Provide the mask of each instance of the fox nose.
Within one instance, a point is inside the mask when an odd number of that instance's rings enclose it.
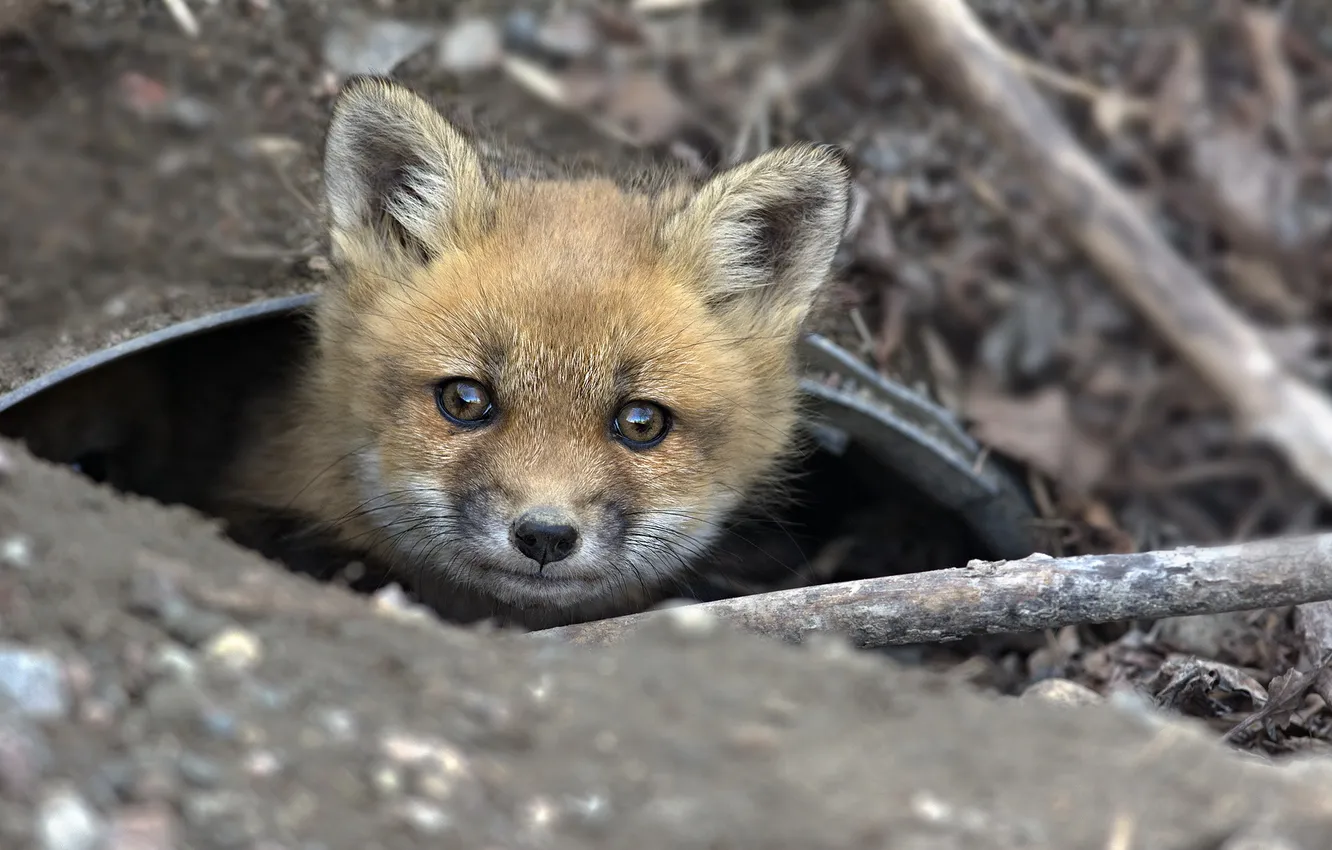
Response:
[[[512,529],[511,540],[516,549],[542,566],[567,558],[575,549],[579,540],[578,530],[557,516],[531,511],[519,517]]]

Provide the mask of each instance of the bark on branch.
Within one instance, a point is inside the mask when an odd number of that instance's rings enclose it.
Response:
[[[744,629],[798,643],[809,632],[844,633],[862,647],[945,641],[976,634],[1033,631],[1072,625],[1228,612],[1332,600],[1332,534],[1250,542],[1220,547],[1058,558],[1037,554],[1017,561],[971,562],[967,567],[795,589],[694,605]],[[648,620],[670,612],[651,612],[535,632],[531,635],[590,645],[611,643]]]
[[[1077,243],[1119,291],[1228,403],[1247,434],[1272,446],[1323,496],[1332,500],[1332,401],[1285,369],[1255,329],[1217,294],[1211,285],[1165,241],[1127,194],[1107,177],[1008,58],[963,0],[887,0],[886,7],[920,73],[945,91],[1024,166],[1029,179]]]

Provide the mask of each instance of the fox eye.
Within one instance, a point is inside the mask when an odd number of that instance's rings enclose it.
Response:
[[[451,378],[440,382],[436,388],[435,395],[438,408],[445,419],[461,427],[472,428],[486,424],[494,417],[495,409],[489,389],[480,382],[465,378]]]
[[[669,431],[672,423],[669,413],[662,406],[649,401],[637,400],[628,403],[621,407],[612,422],[612,431],[623,444],[632,449],[647,449],[661,442]]]

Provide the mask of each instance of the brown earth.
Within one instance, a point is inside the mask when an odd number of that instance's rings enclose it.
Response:
[[[611,650],[579,651],[526,639],[406,622],[359,597],[289,576],[227,542],[200,516],[117,496],[4,443],[0,483],[0,684],[17,689],[0,703],[0,846],[56,848],[691,847],[879,847],[1226,848],[1269,829],[1295,847],[1328,847],[1332,832],[1326,767],[1297,782],[1129,707],[1057,708],[979,694],[955,681],[829,648],[794,649],[707,630],[690,619]],[[191,4],[201,35],[185,36],[164,3],[56,1],[0,4],[0,390],[104,345],[218,308],[318,287],[317,147],[335,83],[320,44],[348,3],[265,0]],[[866,161],[882,203],[856,246],[855,273],[839,296],[873,327],[862,354],[893,370],[903,348],[890,346],[896,303],[934,332],[932,377],[951,404],[958,388],[947,376],[1001,360],[1005,393],[1043,381],[1073,397],[1083,419],[1118,422],[1122,409],[1097,405],[1049,361],[1060,344],[1073,365],[1151,362],[1153,385],[1201,395],[1122,443],[1157,464],[1150,491],[1130,465],[1098,460],[1104,480],[1077,468],[1112,518],[1088,522],[1087,498],[1061,513],[1074,549],[1194,541],[1316,526],[1306,491],[1272,459],[1234,444],[1223,415],[1065,251],[1050,243],[1036,214],[1017,228],[1038,247],[1015,249],[1008,223],[960,187],[1008,184],[989,142],[936,104],[870,40],[852,43],[772,131],[848,142]],[[1104,20],[1051,23],[1060,3],[978,4],[1009,41],[1114,78],[1146,34],[1180,22],[1210,32],[1215,4],[1103,4]],[[544,104],[497,70],[460,77],[438,70],[428,49],[396,74],[546,150],[623,157],[624,150],[593,124]],[[702,31],[709,44],[747,44],[742,66],[779,58],[795,69],[859,21],[847,7],[789,3],[770,18],[785,28],[772,39]],[[361,3],[364,14],[446,24],[469,12],[497,22],[522,3],[385,3]],[[1061,322],[1013,306],[1066,280],[1060,303],[1092,334],[1052,341],[1041,329]],[[1266,304],[1324,339],[1322,292],[1266,292]],[[753,75],[720,90],[698,122],[730,140]],[[1240,474],[1201,479],[1206,496],[1179,494],[1168,475],[1217,458],[1239,462]],[[1304,3],[1296,29],[1327,52],[1332,30]],[[745,3],[718,2],[727,17],[756,18]],[[1205,227],[1191,224],[1179,239],[1207,246]],[[1126,368],[1099,381],[1121,388],[1139,373]],[[845,313],[837,316],[839,339],[857,340]],[[1310,71],[1307,98],[1327,94]]]
[[[481,634],[370,611],[359,597],[277,571],[230,544],[196,517],[90,487],[71,472],[35,462],[6,444],[0,507],[1,666],[7,652],[54,653],[66,683],[53,711],[38,722],[9,707],[0,709],[0,843],[7,847],[89,847],[68,837],[84,808],[92,829],[117,834],[115,848],[634,847],[645,848],[1221,848],[1271,829],[1302,849],[1332,842],[1332,773],[1320,765],[1303,780],[1227,753],[1196,728],[1151,719],[1146,709],[1059,706],[983,696],[959,684],[855,652],[835,641],[796,649],[684,619],[612,649],[582,650],[516,635]],[[31,837],[35,824],[65,837]]]

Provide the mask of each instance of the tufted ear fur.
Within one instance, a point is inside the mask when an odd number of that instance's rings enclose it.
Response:
[[[812,306],[831,269],[832,262],[846,227],[850,208],[851,173],[844,153],[832,145],[798,144],[776,149],[711,177],[680,209],[667,218],[663,234],[669,249],[704,286],[707,299],[721,309],[746,311],[753,318],[775,313],[773,317],[798,323]]]
[[[494,196],[475,146],[431,105],[401,84],[383,77],[355,76],[346,82],[335,103],[324,149],[324,188],[331,221],[334,257],[354,264],[386,259],[385,251],[395,259],[424,262],[468,238],[485,223]]]

